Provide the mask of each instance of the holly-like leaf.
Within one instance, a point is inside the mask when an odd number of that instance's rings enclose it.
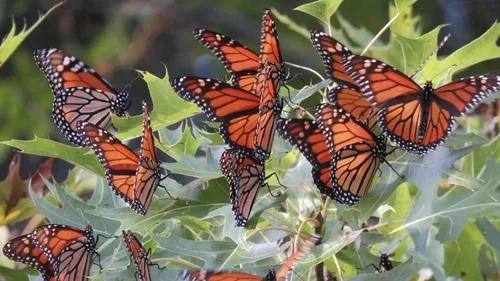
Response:
[[[98,175],[105,175],[101,165],[93,152],[88,148],[78,147],[74,147],[50,140],[36,137],[35,139],[30,141],[18,140],[13,140],[1,142],[0,143],[19,149],[24,153],[29,154],[42,156],[61,159],[70,163],[88,170]]]
[[[153,130],[157,130],[179,122],[185,119],[201,112],[196,104],[185,101],[176,94],[171,87],[168,74],[168,70],[165,67],[165,76],[160,78],[146,71],[139,71],[140,75],[148,85],[149,91],[153,104],[150,108],[150,117]],[[121,133],[117,137],[122,140],[141,136],[143,124],[143,119],[142,114],[131,118],[118,118],[113,115],[113,123]],[[130,97],[133,99],[133,95]]]
[[[312,16],[322,21],[326,24],[330,24],[330,20],[331,16],[335,13],[338,8],[343,1],[344,0],[321,0],[310,3],[304,4],[294,9],[303,12]]]
[[[38,16],[39,18],[30,28],[26,29],[26,23],[20,33],[16,34],[16,26],[14,20],[12,23],[12,27],[8,35],[4,38],[2,43],[0,46],[0,67],[5,63],[10,56],[17,48],[26,38],[30,33],[34,31],[39,24],[53,11],[65,2],[61,2],[53,6],[46,14]]]

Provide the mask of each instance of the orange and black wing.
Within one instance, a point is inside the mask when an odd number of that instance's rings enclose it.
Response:
[[[232,272],[217,272],[201,270],[202,271],[184,271],[182,276],[183,280],[190,281],[265,281],[264,277],[244,273]]]
[[[261,66],[267,63],[273,63],[277,65],[279,69],[283,66],[283,60],[279,46],[279,41],[277,31],[274,20],[271,15],[269,10],[266,9],[264,13],[262,25],[261,36],[260,61]]]
[[[110,102],[112,111],[121,117],[130,105],[130,101],[127,93],[119,93],[103,78],[93,69],[74,56],[71,56],[56,48],[38,49],[34,51],[34,58],[36,63],[48,79],[51,89],[55,96],[59,95],[65,90],[78,87],[89,88],[107,92],[107,96],[113,96]]]
[[[48,257],[43,252],[40,248],[38,248],[33,238],[33,234],[27,234],[15,238],[9,241],[3,248],[3,252],[6,257],[10,259],[30,266],[39,271],[42,276],[44,281],[53,281],[54,277],[54,268],[50,262]]]
[[[276,73],[276,66],[273,64],[266,64],[264,71],[264,76],[263,85],[261,89],[261,101],[259,107],[259,118],[257,124],[255,136],[255,152],[258,157],[265,160],[269,159],[276,130],[276,124],[280,117],[282,108],[280,103],[278,94],[275,87],[273,77]]]
[[[52,112],[54,122],[68,140],[77,145],[84,146],[86,145],[76,127],[77,122],[88,122],[104,130],[111,126],[111,115],[113,104],[116,102],[115,97],[112,93],[90,88],[77,87],[61,91],[61,94],[54,97],[53,109]]]
[[[445,85],[433,91],[434,92],[425,119],[425,129],[421,135],[419,146],[420,151],[424,151],[433,149],[438,145],[443,142],[445,138],[449,135],[455,122],[455,119],[474,107],[484,98],[491,94],[500,90],[500,76],[486,75],[468,77]],[[424,91],[427,89],[424,86]]]
[[[219,33],[204,29],[195,29],[193,33],[196,39],[202,44],[213,52],[224,65],[227,71],[233,75],[232,81],[232,85],[248,91],[252,91],[255,81],[255,77],[260,67],[259,56],[237,41]]]
[[[345,57],[343,62],[347,72],[362,86],[362,92],[366,96],[373,106],[379,108],[378,124],[389,137],[390,140],[396,143],[403,149],[409,152],[423,154],[431,147],[424,148],[420,143],[422,134],[425,130],[426,113],[429,108],[429,103],[422,104],[420,99],[423,89],[403,73],[388,65],[377,60],[366,57],[352,55],[349,57]]]
[[[286,262],[278,272],[276,275],[276,280],[279,281],[284,281],[288,280],[288,273],[294,269],[297,262],[301,260],[301,259],[310,249],[312,247],[319,241],[321,235],[315,234],[312,235],[307,239],[301,247],[295,253],[290,256]]]
[[[353,88],[346,86],[338,86],[333,88],[328,92],[327,96],[330,102],[335,105],[350,113],[354,117],[363,122],[367,122],[368,125],[371,129],[377,121],[378,110],[373,107],[364,96],[362,93]]]
[[[241,147],[253,150],[256,129],[259,116],[260,97],[252,93],[232,86],[216,80],[194,77],[181,77],[173,79],[171,83],[175,92],[184,99],[197,104],[212,121],[218,122],[222,122],[220,126],[220,133],[226,143],[233,147]]]
[[[137,168],[134,186],[134,199],[131,208],[143,216],[147,213],[155,191],[158,186],[160,178],[160,169],[156,154],[154,143],[154,139],[149,114],[146,103],[143,101],[143,116],[144,120],[141,144],[140,162]]]
[[[354,91],[359,91],[358,85],[355,80],[350,77],[346,72],[342,64],[342,57],[352,55],[352,53],[348,48],[325,33],[313,29],[310,32],[310,38],[313,45],[317,50],[322,58],[327,74],[333,81],[342,86],[345,86],[354,89]]]
[[[236,226],[245,226],[251,213],[258,191],[263,184],[265,171],[264,168],[264,163],[260,160],[252,156],[250,152],[243,149],[233,148],[225,151],[221,158],[221,169],[227,180],[230,186],[230,198],[236,222]]]
[[[331,177],[331,156],[329,152],[325,136],[322,133],[317,124],[314,120],[296,119],[280,119],[278,122],[277,127],[279,135],[300,151],[312,165],[312,174],[313,180],[320,192],[329,196],[335,199],[335,194],[333,191]]]
[[[335,200],[342,204],[352,205],[365,195],[368,190],[377,171],[386,154],[385,142],[385,138],[382,134],[379,138],[373,134],[367,126],[341,109],[329,104],[321,104],[316,107],[315,117],[320,129],[326,138],[332,160],[332,167],[331,171],[333,190],[336,196]]]
[[[105,170],[106,177],[109,185],[115,193],[117,195],[130,205],[134,199],[134,186],[136,179],[136,173],[140,160],[136,154],[112,135],[108,132],[101,129],[87,122],[78,122],[77,127],[77,131],[81,134],[83,139],[94,151]]]
[[[88,280],[88,275],[92,262],[92,257],[96,250],[96,242],[93,237],[93,231],[90,225],[84,230],[77,229],[72,227],[61,225],[53,225],[40,226],[33,233],[33,237],[37,246],[48,256],[54,268],[54,275],[58,281],[81,281]]]
[[[148,254],[139,240],[135,236],[131,231],[126,231],[128,232],[123,231],[123,235],[127,248],[132,259],[136,265],[140,281],[151,281],[151,278],[149,268],[149,263],[150,265]]]

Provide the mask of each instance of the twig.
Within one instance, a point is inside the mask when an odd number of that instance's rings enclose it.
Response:
[[[400,14],[399,12],[378,32],[378,33],[371,41],[366,47],[361,54],[362,55],[364,55],[368,50],[379,38],[392,24],[399,16]]]

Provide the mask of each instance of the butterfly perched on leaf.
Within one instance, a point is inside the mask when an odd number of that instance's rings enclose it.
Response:
[[[131,257],[137,268],[137,272],[140,281],[152,281],[149,269],[150,262],[148,257],[149,253],[145,250],[141,242],[137,238],[131,231],[123,231],[123,236],[126,246]]]
[[[310,38],[313,45],[317,50],[322,58],[327,74],[338,86],[334,87],[328,92],[327,97],[331,103],[341,108],[362,122],[367,121],[371,128],[376,121],[378,109],[374,108],[361,91],[356,81],[347,74],[341,62],[344,56],[353,55],[350,50],[338,41],[326,34],[314,29],[310,31]]]
[[[316,234],[312,234],[299,249],[299,250],[292,254],[278,272],[277,274],[274,269],[269,270],[268,274],[264,277],[245,273],[233,272],[223,272],[225,271],[217,272],[204,270],[198,271],[184,271],[182,277],[184,280],[195,281],[236,281],[240,280],[253,281],[287,281],[289,272],[293,270],[296,264],[319,240],[320,236]]]
[[[111,112],[121,117],[130,106],[130,100],[127,93],[120,93],[116,90],[93,69],[75,57],[71,56],[56,48],[48,48],[34,50],[34,58],[37,65],[47,78],[54,97],[52,114],[54,122],[68,140],[76,145],[85,146],[80,134],[76,129],[77,122],[88,122],[102,129],[106,129],[111,126]]]
[[[155,192],[161,180],[161,172],[160,165],[157,158],[149,115],[149,112],[145,103],[143,101],[143,129],[141,141],[141,151],[139,156],[108,132],[92,124],[85,122],[79,122],[77,128],[84,140],[94,151],[104,168],[108,183],[114,192],[130,205],[132,209],[141,215],[145,215],[148,210]]]
[[[237,41],[227,36],[220,33],[201,28],[193,30],[193,34],[198,41],[213,52],[232,76],[232,86],[240,88],[247,91],[254,91],[256,86],[258,73],[266,63],[271,63],[275,64],[278,75],[275,82],[276,88],[279,92],[279,83],[283,83],[286,77],[285,64],[280,52],[279,41],[274,21],[271,16],[269,10],[266,9],[263,17],[261,33],[261,39],[260,56]],[[263,76],[263,72],[258,75]],[[259,80],[262,82],[264,77]]]
[[[500,76],[488,75],[471,76],[449,83],[435,89],[431,81],[427,81],[422,87],[403,73],[385,63],[372,58],[351,54],[343,56],[341,63],[346,72],[360,86],[360,90],[373,106],[379,108],[378,123],[390,140],[396,143],[403,149],[409,152],[422,155],[433,150],[444,141],[451,131],[457,118],[478,104],[482,99],[495,92],[500,90]]]
[[[220,127],[220,133],[225,142],[231,147],[242,148],[252,151],[257,150],[261,152],[259,155],[262,159],[268,159],[273,141],[275,123],[277,119],[280,106],[276,90],[274,88],[272,83],[267,83],[267,78],[264,82],[271,88],[266,87],[262,88],[262,92],[258,94],[235,87],[217,80],[197,77],[183,76],[185,77],[174,78],[171,82],[172,87],[177,94],[185,100],[196,103],[211,120],[215,122],[221,122]],[[269,70],[268,75],[272,75]],[[256,131],[259,126],[259,132]]]
[[[298,149],[312,165],[312,176],[315,184],[322,193],[343,204],[352,205],[366,194],[379,167],[381,162],[385,161],[387,154],[385,146],[387,141],[383,135],[377,136],[369,129],[365,123],[358,120],[340,108],[330,104],[321,104],[316,107],[315,120],[293,119],[282,119],[278,124],[278,132],[286,140]]]
[[[83,230],[68,226],[55,224],[51,224],[37,227],[32,233],[20,236],[11,240],[4,246],[3,251],[6,257],[23,263],[32,266],[42,274],[44,281],[81,281],[88,280],[88,276],[92,263],[92,259],[94,255],[98,255],[96,248],[97,241],[93,238],[93,230],[90,225]]]

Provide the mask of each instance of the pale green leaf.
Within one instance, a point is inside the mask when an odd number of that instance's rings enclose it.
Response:
[[[320,0],[310,3],[304,4],[294,9],[303,12],[312,16],[322,21],[326,24],[330,24],[330,19],[340,5],[344,0]]]

